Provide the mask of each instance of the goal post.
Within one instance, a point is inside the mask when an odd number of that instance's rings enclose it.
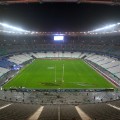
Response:
[[[62,64],[62,65],[58,67],[56,64],[54,68],[55,72],[54,70],[55,73],[53,74],[55,74],[54,81],[56,84],[57,82],[60,83],[62,82],[63,84],[64,80],[64,64]]]
[[[62,72],[63,70],[62,75],[62,82],[64,82],[64,65],[63,63]]]
[[[56,64],[54,70],[55,68],[55,84],[56,82]]]

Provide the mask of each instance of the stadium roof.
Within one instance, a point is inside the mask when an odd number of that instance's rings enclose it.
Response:
[[[103,4],[115,5],[119,5],[120,3],[120,1],[118,0],[0,0],[0,4],[8,4],[21,3],[33,3],[37,2],[41,3],[48,2],[69,2],[82,3],[90,3]]]

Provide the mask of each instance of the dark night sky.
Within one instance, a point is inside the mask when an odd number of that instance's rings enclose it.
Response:
[[[0,8],[0,22],[4,22],[15,26],[22,27],[22,28],[27,30],[42,31],[52,31],[56,32],[63,31],[86,31],[96,29],[105,25],[107,25],[115,23],[120,22],[120,6],[115,6],[90,4],[86,4],[66,3],[46,3],[38,4],[40,3],[36,3],[34,4],[26,4],[6,5],[1,5]]]

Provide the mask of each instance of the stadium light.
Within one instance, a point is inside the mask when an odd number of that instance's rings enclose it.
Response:
[[[94,30],[92,31],[97,31],[95,32],[108,29],[112,28],[116,26],[116,24],[111,24],[113,25],[105,26],[105,27]]]
[[[100,28],[90,31],[88,31],[88,34],[93,33],[101,34],[105,34],[108,33],[106,34],[110,33],[119,32],[120,30],[120,23],[115,23],[117,24],[113,24]]]
[[[18,31],[25,32],[30,32],[25,30],[24,30],[20,28],[9,25],[5,23],[0,23],[1,26],[11,29]]]

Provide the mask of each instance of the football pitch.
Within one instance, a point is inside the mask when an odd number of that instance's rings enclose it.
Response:
[[[6,89],[13,88],[17,88],[24,87],[30,89],[100,89],[115,88],[111,83],[107,81],[104,77],[99,74],[88,65],[82,60],[56,60],[52,59],[50,60],[40,59],[36,59],[38,60],[34,60],[33,62],[22,69],[21,69],[19,73],[6,84],[2,87]]]

